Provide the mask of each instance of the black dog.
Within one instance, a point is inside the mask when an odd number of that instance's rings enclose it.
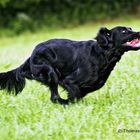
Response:
[[[65,39],[54,39],[38,44],[34,50],[32,54],[24,64],[17,68],[11,71],[3,73],[0,73],[0,90],[5,89],[9,92],[14,92],[17,94],[22,91],[25,86],[25,78],[38,81],[47,86],[49,86],[51,93],[51,98],[52,102],[58,102],[62,104],[67,104],[74,101],[75,99],[78,100],[84,97],[88,93],[92,92],[102,87],[105,83],[114,67],[124,53],[130,50],[139,50],[140,48],[138,44],[135,45],[131,42],[138,40],[140,36],[140,32],[135,32],[130,29],[132,28],[121,27],[119,26],[109,30],[106,28],[101,28],[96,38],[97,41],[90,40],[88,41],[73,41]],[[59,96],[58,89],[58,84],[68,91],[68,100],[63,99]]]

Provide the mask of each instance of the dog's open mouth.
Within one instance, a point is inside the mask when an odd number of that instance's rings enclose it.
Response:
[[[138,39],[134,39],[125,43],[127,46],[136,47],[140,47],[140,39],[136,38]]]

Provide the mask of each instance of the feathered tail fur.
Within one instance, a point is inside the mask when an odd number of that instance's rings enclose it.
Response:
[[[30,69],[29,58],[24,64],[17,68],[13,70],[7,72],[1,73],[0,74],[0,90],[5,90],[10,93],[14,93],[17,94],[22,91],[25,86],[25,78],[32,79],[31,72],[30,74]]]

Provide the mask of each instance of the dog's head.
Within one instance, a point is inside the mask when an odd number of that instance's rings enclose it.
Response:
[[[132,28],[126,27],[118,26],[114,28],[113,28],[110,30],[106,28],[102,28],[100,29],[96,38],[99,45],[104,49],[110,49],[115,47],[117,49],[121,49],[125,51],[134,50],[139,50],[140,48],[140,39],[139,41],[140,36],[140,32],[136,32],[131,29]]]

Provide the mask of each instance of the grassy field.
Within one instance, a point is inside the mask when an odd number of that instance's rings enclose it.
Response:
[[[140,133],[130,132],[132,130],[140,130],[140,52],[130,52],[125,54],[121,60],[116,66],[114,70],[111,74],[105,86],[101,89],[85,97],[83,101],[70,105],[65,108],[63,106],[51,103],[49,89],[46,87],[34,81],[28,81],[26,86],[22,93],[15,97],[15,96],[6,94],[4,91],[0,91],[0,140],[134,140],[140,140]],[[28,33],[15,37],[4,37],[0,39],[0,72],[12,69],[22,64],[31,53],[35,45],[40,42],[52,38],[66,38],[80,40],[91,39],[95,36],[100,26],[106,26],[110,28],[117,25],[121,25],[130,26],[137,31],[140,30],[140,20],[133,19],[129,20],[112,21],[105,23],[96,23],[98,24],[91,23],[73,28],[54,31],[47,31],[47,29],[34,34]],[[66,96],[66,92],[60,88],[61,96]]]

